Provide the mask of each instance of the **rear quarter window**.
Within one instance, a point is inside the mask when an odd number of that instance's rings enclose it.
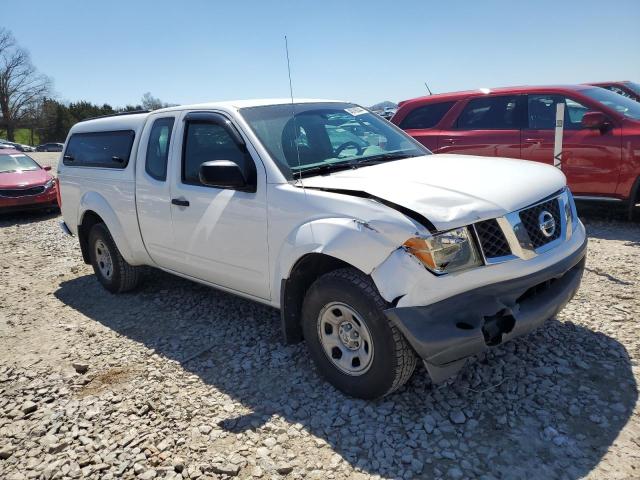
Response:
[[[512,96],[494,96],[473,98],[467,104],[457,120],[456,124],[458,129],[469,130],[499,130],[520,129],[519,96],[515,95]]]
[[[399,126],[403,129],[423,129],[432,128],[437,125],[456,102],[454,100],[449,102],[445,102],[430,104],[418,107],[411,111],[401,122]]]
[[[126,167],[128,163],[135,135],[134,131],[130,130],[98,132],[72,134],[68,142],[63,158],[64,165],[89,167],[112,168],[122,169]]]

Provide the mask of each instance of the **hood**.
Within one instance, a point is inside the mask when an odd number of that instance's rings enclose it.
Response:
[[[304,187],[339,191],[347,195],[351,191],[357,196],[363,196],[361,192],[412,211],[429,220],[437,230],[445,230],[487,219],[498,217],[536,202],[563,188],[567,182],[562,172],[553,166],[523,160],[451,154],[435,154],[389,162],[320,176],[310,177],[303,180]]]
[[[0,173],[0,188],[25,188],[44,184],[53,177],[43,169],[36,169],[38,170]]]

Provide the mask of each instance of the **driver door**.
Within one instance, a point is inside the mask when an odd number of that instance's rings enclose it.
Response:
[[[567,178],[568,184],[574,194],[582,195],[599,194],[610,194],[615,192],[618,181],[620,162],[622,153],[621,144],[621,129],[614,125],[604,130],[584,128],[581,123],[582,117],[590,108],[564,95],[550,94],[529,94],[528,99],[528,124],[523,133],[522,158],[553,165],[553,157],[555,134],[556,103],[565,103],[565,109],[561,169]]]
[[[214,113],[208,121],[205,112],[198,112],[192,119],[187,113],[179,127],[178,135],[182,140],[182,149],[176,149],[176,160],[173,164],[171,191],[173,234],[177,253],[174,268],[177,272],[238,292],[266,299],[270,299],[268,265],[266,183],[266,173],[256,153],[248,142],[245,146],[237,144],[238,132],[229,120],[221,123],[217,120],[222,115]],[[244,169],[251,167],[257,169],[256,192],[249,192],[213,187],[201,184],[199,177],[200,164],[213,160],[231,160]]]

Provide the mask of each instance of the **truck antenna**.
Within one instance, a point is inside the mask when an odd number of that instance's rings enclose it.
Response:
[[[287,35],[284,36],[285,42],[285,47],[287,63],[288,74],[290,95],[291,103],[291,111],[293,127],[294,133],[293,140],[295,144],[298,166],[299,180],[302,186],[302,181],[300,155],[299,147],[297,139],[298,133],[296,122],[295,109],[294,99],[291,74],[290,61]]]
[[[427,89],[429,93],[429,95],[433,95],[433,94],[428,85],[427,82],[424,82],[424,84]]]

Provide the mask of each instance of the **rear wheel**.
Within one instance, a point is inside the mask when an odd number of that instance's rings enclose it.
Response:
[[[416,362],[415,353],[397,328],[390,323],[383,311],[389,306],[380,295],[369,277],[354,269],[344,268],[325,274],[313,283],[304,300],[302,313],[303,331],[312,357],[320,373],[337,388],[351,396],[368,399],[384,396],[398,389],[409,379],[415,368]]]
[[[139,279],[139,275],[140,269],[127,263],[121,255],[106,226],[102,223],[98,223],[92,227],[89,236],[89,250],[91,261],[95,274],[102,285],[108,290],[113,293],[118,293],[131,290],[137,286]]]

